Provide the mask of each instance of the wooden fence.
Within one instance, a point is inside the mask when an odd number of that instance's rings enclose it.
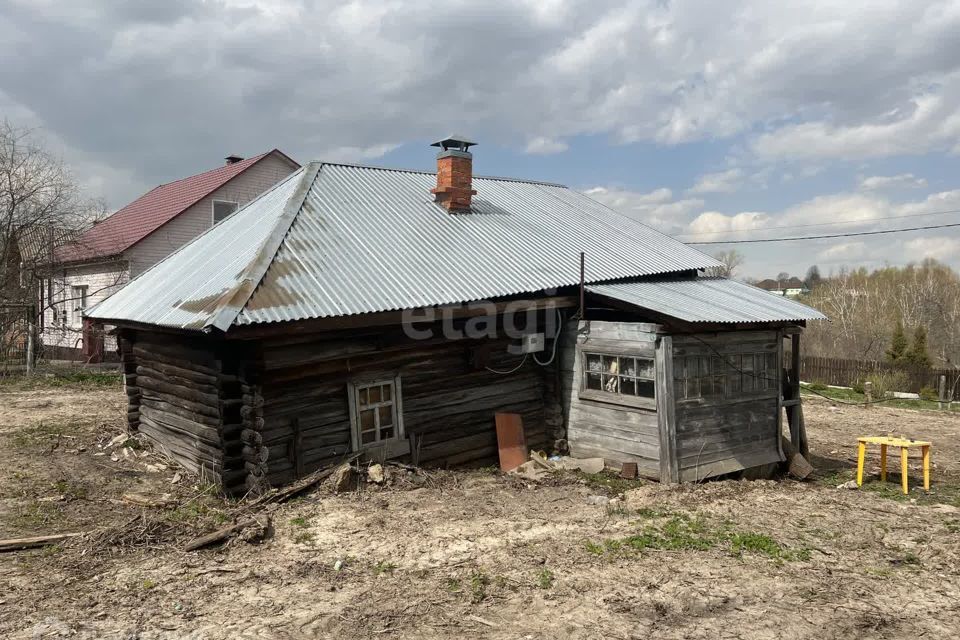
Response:
[[[906,378],[906,388],[895,390],[918,393],[922,388],[927,387],[938,391],[940,375],[946,375],[947,385],[947,392],[954,387],[960,374],[960,369],[940,369],[902,365],[894,365],[887,362],[832,358],[817,356],[801,355],[801,379],[806,382],[817,382],[831,385],[850,386],[863,381],[869,376],[885,373],[902,372]]]

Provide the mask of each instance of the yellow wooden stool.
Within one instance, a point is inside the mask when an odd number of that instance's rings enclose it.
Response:
[[[930,483],[930,452],[931,442],[906,439],[889,436],[879,436],[875,437],[858,437],[858,452],[857,485],[862,487],[865,454],[867,444],[880,444],[880,455],[881,481],[886,481],[887,446],[893,446],[900,447],[901,455],[901,481],[903,493],[908,495],[908,452],[910,447],[920,447],[922,454],[924,489],[929,491]]]

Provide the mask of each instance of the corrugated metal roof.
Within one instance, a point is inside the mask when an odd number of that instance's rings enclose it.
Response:
[[[744,283],[724,278],[699,278],[691,279],[657,280],[615,284],[593,285],[586,287],[587,291],[688,322],[737,323],[816,320],[828,319],[822,313],[803,304]]]
[[[586,252],[586,281],[593,282],[693,270],[718,265],[714,259],[563,186],[506,179],[474,177],[476,193],[470,213],[452,214],[434,203],[430,190],[436,183],[432,173],[313,162],[299,176],[232,215],[227,226],[222,223],[146,273],[90,312],[91,317],[193,328],[288,321],[433,306],[535,292],[579,283],[579,252]]]

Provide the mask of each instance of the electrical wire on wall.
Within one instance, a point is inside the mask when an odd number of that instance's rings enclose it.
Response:
[[[554,340],[553,346],[550,358],[544,362],[540,361],[535,354],[532,356],[534,361],[541,366],[547,366],[553,363],[556,356],[559,342],[563,325],[563,319],[560,310],[556,309],[558,321],[558,325]],[[501,375],[506,375],[514,373],[524,366],[530,353],[525,353],[520,363],[514,368],[508,371],[502,371],[494,369],[488,366],[484,369],[493,373]]]

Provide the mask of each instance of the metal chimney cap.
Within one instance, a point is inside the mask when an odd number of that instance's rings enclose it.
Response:
[[[457,135],[450,135],[445,138],[431,144],[430,146],[439,147],[445,151],[450,149],[454,149],[467,152],[470,147],[478,144],[469,140],[465,136]]]
[[[234,154],[232,154],[225,157],[224,159],[227,165],[234,164],[243,161],[245,157]]]

